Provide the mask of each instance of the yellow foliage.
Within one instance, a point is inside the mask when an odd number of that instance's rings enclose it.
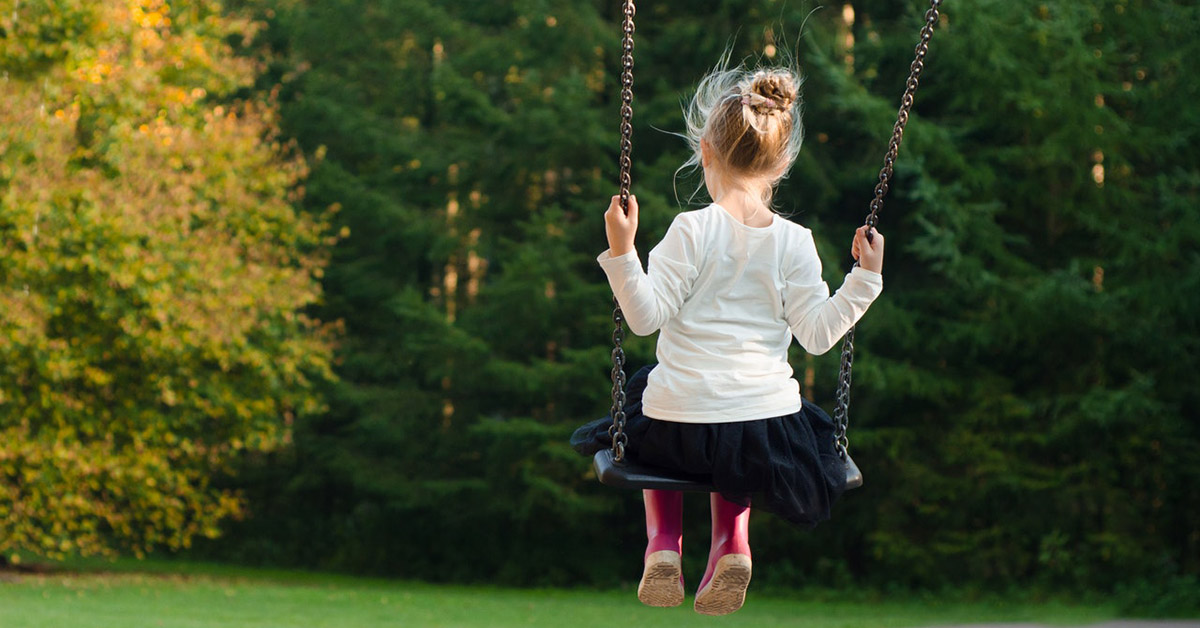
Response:
[[[273,139],[277,113],[269,101],[210,107],[205,98],[221,99],[254,81],[256,63],[233,56],[224,39],[253,35],[255,23],[222,13],[219,2],[198,3],[179,13],[163,0],[25,0],[0,14],[0,64],[10,72],[0,88],[0,232],[13,235],[0,240],[0,553],[26,550],[54,557],[69,551],[86,555],[187,547],[195,535],[217,536],[222,520],[242,514],[241,497],[211,487],[208,478],[247,451],[271,451],[287,439],[286,416],[321,407],[313,383],[330,376],[328,328],[297,312],[317,301],[327,242],[325,219],[300,212],[291,204],[308,167],[292,150]]]

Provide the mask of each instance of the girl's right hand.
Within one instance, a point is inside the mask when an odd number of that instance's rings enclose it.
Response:
[[[876,272],[881,274],[883,261],[884,245],[884,237],[875,229],[873,233],[873,242],[868,242],[866,237],[867,231],[870,227],[863,225],[857,229],[852,245],[852,255],[862,268]]]

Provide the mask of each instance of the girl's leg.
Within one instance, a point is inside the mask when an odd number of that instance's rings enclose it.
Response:
[[[749,508],[726,500],[718,492],[710,495],[712,518],[712,537],[708,565],[695,601],[695,610],[700,613],[712,615],[722,615],[734,612],[742,606],[751,573],[751,560],[748,536]]]
[[[638,590],[639,601],[652,606],[676,606],[682,603],[684,596],[680,558],[682,535],[682,493],[677,491],[644,490],[643,494],[646,514],[646,523],[648,543],[644,557],[644,572]]]
[[[646,556],[658,551],[668,550],[681,553],[682,531],[682,493],[678,491],[644,490],[643,494],[645,507],[648,544],[646,551]]]

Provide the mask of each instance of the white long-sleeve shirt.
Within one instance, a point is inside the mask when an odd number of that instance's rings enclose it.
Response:
[[[731,422],[769,418],[801,410],[800,388],[786,357],[793,335],[809,353],[822,354],[834,346],[882,291],[882,274],[857,267],[847,274],[841,288],[831,297],[810,230],[774,214],[769,227],[748,227],[715,202],[705,208],[678,214],[661,242],[649,253],[648,272],[643,272],[636,250],[614,258],[607,249],[598,258],[633,334],[647,335],[661,329],[656,350],[659,365],[651,371],[643,397],[643,414],[654,419],[693,423]]]

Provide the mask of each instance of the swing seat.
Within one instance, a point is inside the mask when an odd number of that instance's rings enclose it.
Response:
[[[646,489],[697,492],[714,492],[711,482],[703,476],[676,475],[660,468],[638,464],[627,460],[616,463],[612,449],[602,449],[595,454],[593,460],[594,470],[600,482],[608,486],[625,489]]]
[[[594,471],[602,484],[616,488],[665,490],[691,492],[716,492],[709,480],[701,476],[676,475],[659,468],[634,463],[627,460],[617,464],[611,449],[602,449],[595,454],[593,460]],[[846,455],[846,490],[861,487],[863,483],[863,475],[853,459]]]

